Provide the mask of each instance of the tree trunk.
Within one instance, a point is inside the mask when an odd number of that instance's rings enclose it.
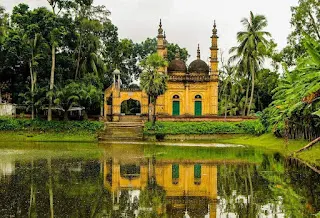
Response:
[[[227,112],[227,98],[225,94],[225,120],[226,122]]]
[[[35,115],[34,110],[34,77],[33,73],[32,60],[29,63],[30,72],[31,88],[31,105],[32,121],[34,118],[34,113]]]
[[[80,33],[80,43],[78,53],[77,64],[76,68],[75,79],[77,79],[79,72],[80,65],[81,55],[81,49],[82,43],[81,30]]]
[[[84,120],[88,120],[88,115],[86,111],[87,110],[83,110],[83,118]]]
[[[254,71],[252,74],[252,87],[250,100],[247,113],[248,117],[250,114],[250,112],[253,99],[254,94],[254,90],[255,82]]]
[[[314,18],[310,10],[309,9],[308,13],[313,27],[318,37],[318,40],[320,40],[320,35],[317,25],[317,23],[316,23]]]
[[[153,126],[155,126],[156,122],[156,99],[157,101],[156,97],[153,104],[154,109],[153,112]]]
[[[249,78],[248,81],[246,92],[245,102],[242,114],[242,116],[246,116],[246,111],[248,99],[249,91]]]
[[[1,86],[0,89],[0,103],[2,103],[2,97]]]
[[[50,80],[50,93],[51,91],[49,98],[48,115],[48,121],[51,121],[52,119],[52,104],[53,98],[52,94],[54,86],[55,67],[55,56],[56,54],[55,47],[56,46],[52,45],[52,64]]]
[[[50,217],[53,218],[54,216],[54,207],[53,209],[54,204],[53,199],[54,201],[53,196],[52,180],[52,175],[51,160],[49,157],[47,161],[48,166],[49,178],[49,182],[48,186],[49,190],[50,208]]]
[[[68,110],[65,110],[64,113],[64,121],[68,121]]]
[[[320,137],[317,138],[304,147],[300,149],[297,151],[295,152],[297,153],[301,152],[310,148],[319,142],[320,142]]]

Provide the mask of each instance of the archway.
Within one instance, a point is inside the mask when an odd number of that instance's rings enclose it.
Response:
[[[126,100],[121,103],[121,113],[127,115],[136,115],[141,113],[141,105],[139,101],[138,100],[130,99],[128,100]]]
[[[173,98],[172,111],[172,115],[175,116],[179,116],[180,114],[180,97],[178,95],[174,95]]]
[[[200,95],[196,95],[195,98],[194,108],[195,116],[202,116],[202,97]]]

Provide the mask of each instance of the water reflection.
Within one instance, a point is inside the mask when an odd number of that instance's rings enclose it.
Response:
[[[83,157],[75,156],[66,157],[63,150],[53,151],[54,155],[31,155],[28,159],[21,148],[19,155],[11,155],[2,156],[0,148],[0,217],[177,217],[207,218],[218,217],[307,217],[317,213],[320,209],[320,184],[320,176],[302,165],[292,160],[287,160],[276,153],[267,154],[257,151],[244,151],[248,155],[243,155],[243,148],[226,150],[226,148],[217,149],[207,148],[203,150],[187,148],[170,148],[170,155],[167,148],[150,147],[149,145],[109,145],[95,148],[100,151],[97,157],[88,157],[87,151],[83,150]],[[216,153],[223,154],[227,156],[225,160],[218,158]],[[201,158],[202,153],[212,153],[212,157],[208,156]],[[39,148],[33,151],[39,153]],[[193,157],[187,152],[194,153]],[[29,148],[27,154],[32,153]]]

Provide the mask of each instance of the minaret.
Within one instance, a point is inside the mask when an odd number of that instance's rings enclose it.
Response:
[[[200,45],[198,43],[197,56],[197,60],[200,60],[201,58],[200,49]]]
[[[214,21],[214,25],[213,27],[211,39],[212,39],[212,44],[210,48],[211,52],[211,56],[210,60],[211,66],[211,75],[215,75],[214,74],[218,75],[218,62],[219,64],[218,57],[218,39],[219,37],[217,36],[216,21]]]
[[[164,33],[163,29],[162,28],[162,22],[160,18],[159,30],[158,28],[157,44],[157,50],[158,54],[162,57],[164,57],[165,45],[165,37],[163,33]]]
[[[159,55],[164,58],[166,58],[166,41],[163,29],[162,28],[162,22],[160,18],[159,30],[158,28],[157,45],[157,51],[158,55]],[[166,73],[166,67],[162,68],[161,69],[160,67],[159,72],[164,73]]]

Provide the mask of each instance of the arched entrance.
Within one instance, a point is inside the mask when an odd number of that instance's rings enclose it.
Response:
[[[195,97],[195,101],[194,105],[195,109],[194,108],[195,114],[195,116],[202,116],[202,97],[200,95],[196,95]]]
[[[130,115],[134,115],[141,114],[141,105],[139,101],[138,100],[130,99],[128,100],[126,100],[121,103],[121,114]]]
[[[180,97],[178,95],[174,95],[173,97],[172,114],[174,116],[179,116],[180,114]]]

